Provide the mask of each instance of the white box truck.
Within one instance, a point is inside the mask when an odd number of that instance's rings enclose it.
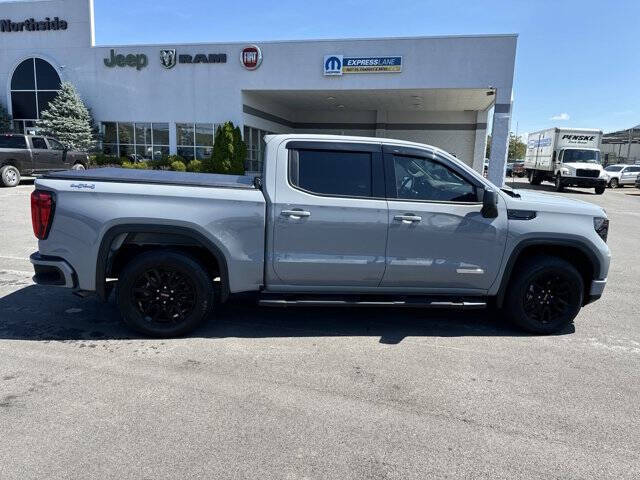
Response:
[[[594,129],[573,129],[551,128],[529,134],[528,139],[524,167],[530,183],[536,186],[545,180],[554,182],[557,191],[562,191],[565,186],[594,187],[597,194],[602,194],[606,187],[607,180],[601,163],[600,146],[603,131]]]

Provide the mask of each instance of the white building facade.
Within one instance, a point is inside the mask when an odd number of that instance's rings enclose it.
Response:
[[[462,36],[348,40],[287,41],[166,45],[95,46],[93,0],[51,0],[0,3],[0,91],[4,88],[6,105],[20,131],[32,127],[63,81],[72,82],[102,128],[106,153],[149,157],[177,153],[187,158],[210,156],[215,125],[229,120],[240,127],[250,148],[246,168],[256,172],[261,168],[262,136],[267,133],[327,133],[396,138],[431,144],[447,151],[481,171],[485,154],[488,112],[493,108],[492,144],[489,177],[495,183],[502,184],[512,105],[512,91],[517,35]]]

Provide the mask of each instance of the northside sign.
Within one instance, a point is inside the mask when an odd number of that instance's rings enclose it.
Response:
[[[33,17],[19,22],[15,22],[9,19],[4,19],[0,20],[0,32],[21,32],[26,31],[31,32],[38,31],[65,30],[69,27],[67,21],[62,20],[57,16],[52,19],[48,16],[43,20],[35,20]]]
[[[363,73],[400,73],[402,70],[402,56],[366,57],[350,57],[335,54],[333,55],[325,55],[324,60],[324,75],[337,75]]]

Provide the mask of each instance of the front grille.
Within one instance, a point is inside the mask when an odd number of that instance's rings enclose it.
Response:
[[[595,178],[599,177],[600,172],[598,170],[584,169],[577,169],[576,172],[576,176],[580,177],[584,177]]]

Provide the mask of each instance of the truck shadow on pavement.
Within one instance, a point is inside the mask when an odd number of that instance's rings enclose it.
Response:
[[[392,308],[314,308],[310,307],[280,308],[259,307],[247,301],[235,301],[219,307],[214,317],[192,333],[191,337],[216,339],[230,337],[241,338],[363,336],[380,337],[380,343],[399,344],[405,337],[420,336],[450,337],[459,336],[528,336],[502,320],[492,311],[471,311],[463,312]],[[115,302],[104,303],[95,297],[79,298],[67,291],[31,285],[0,298],[0,339],[43,341],[106,340],[125,340],[146,338],[130,330],[121,323]],[[560,334],[572,334],[575,329],[571,326]]]
[[[532,185],[529,183],[521,181],[512,181],[510,177],[505,179],[505,185],[516,190],[520,189],[525,190],[534,190],[551,193],[561,193],[556,191],[555,186],[550,183],[543,183],[539,185]],[[565,187],[563,190],[564,193],[572,193],[592,196],[596,196],[594,189],[592,188]]]

